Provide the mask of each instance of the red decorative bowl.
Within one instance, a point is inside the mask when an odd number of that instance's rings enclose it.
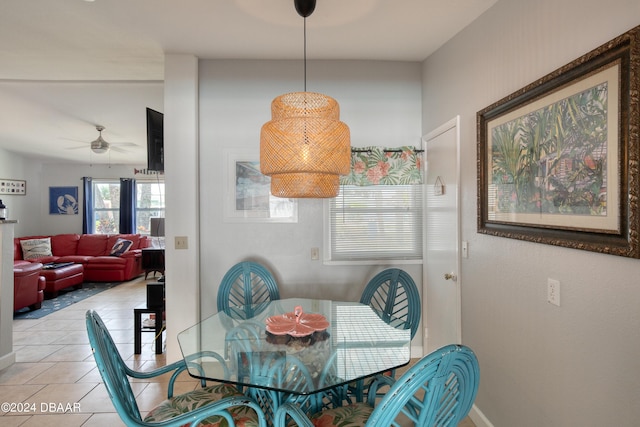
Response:
[[[304,337],[313,334],[314,332],[326,330],[329,326],[329,322],[327,321],[326,317],[320,314],[308,313],[304,313],[301,306],[296,306],[293,312],[285,313],[281,315],[272,316],[266,319],[266,331],[274,335],[289,335],[293,337]]]

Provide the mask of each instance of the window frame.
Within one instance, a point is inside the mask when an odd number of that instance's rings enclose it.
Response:
[[[166,211],[166,188],[164,179],[136,179],[136,233],[146,236],[150,236],[151,230],[143,233],[138,227],[139,212],[159,212],[160,216],[149,215],[149,218],[161,217],[161,218],[165,217]],[[138,198],[141,194],[138,185],[147,184],[153,186],[163,185],[161,189],[158,193],[159,200],[162,207],[155,208],[142,208],[138,206],[139,200]]]
[[[98,199],[95,195],[99,193],[96,188],[97,185],[103,184],[116,185],[120,187],[120,179],[92,179],[91,188],[93,199],[91,228],[90,230],[91,234],[97,234],[104,235],[117,234],[119,231],[120,205],[120,198],[118,198],[118,208],[100,208],[95,205]],[[114,212],[113,218],[118,220],[115,222],[116,228],[116,232],[101,232],[96,229],[96,215],[101,212]]]
[[[416,201],[420,204],[419,208],[420,226],[416,231],[419,236],[416,248],[420,246],[419,250],[420,258],[413,258],[409,259],[399,254],[395,257],[389,258],[385,257],[381,258],[376,258],[372,256],[365,258],[357,258],[345,259],[334,256],[332,237],[331,205],[332,201],[337,200],[342,196],[342,191],[344,186],[341,186],[339,195],[334,199],[325,199],[323,203],[323,222],[324,230],[323,237],[324,243],[323,260],[323,264],[328,265],[368,265],[391,264],[395,265],[422,264],[424,256],[424,211],[425,205],[424,188],[424,184],[405,186],[402,187],[419,187],[414,195],[419,194],[420,200]],[[355,189],[368,187],[348,186]],[[399,187],[397,186],[383,186],[386,187]],[[383,210],[388,210],[388,208],[383,208]]]

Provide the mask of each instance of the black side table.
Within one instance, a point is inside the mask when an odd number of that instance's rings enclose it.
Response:
[[[145,271],[145,280],[150,272],[153,272],[155,277],[155,272],[160,272],[161,275],[164,275],[165,265],[165,248],[142,248],[142,267]]]
[[[156,308],[149,308],[145,305],[134,308],[134,354],[141,354],[141,336],[142,332],[151,332],[155,333],[155,354],[162,354],[162,333],[165,328],[163,320],[163,312],[165,311],[164,307]],[[142,314],[146,314],[155,314],[155,326],[152,328],[142,326]]]

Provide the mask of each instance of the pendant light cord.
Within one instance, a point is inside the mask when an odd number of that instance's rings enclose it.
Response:
[[[303,39],[304,47],[303,51],[304,61],[304,92],[307,92],[307,56],[306,47],[307,43],[306,38],[306,17],[304,17],[303,22],[304,22],[303,27],[303,33],[304,31]]]

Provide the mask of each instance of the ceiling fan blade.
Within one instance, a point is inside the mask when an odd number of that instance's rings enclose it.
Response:
[[[130,150],[122,149],[124,148],[114,147],[112,144],[110,147],[110,150],[121,153],[130,153]]]
[[[123,146],[132,147],[138,147],[139,145],[135,143],[131,142],[116,142],[114,143],[110,142],[108,143],[112,146],[118,146],[125,147]]]

